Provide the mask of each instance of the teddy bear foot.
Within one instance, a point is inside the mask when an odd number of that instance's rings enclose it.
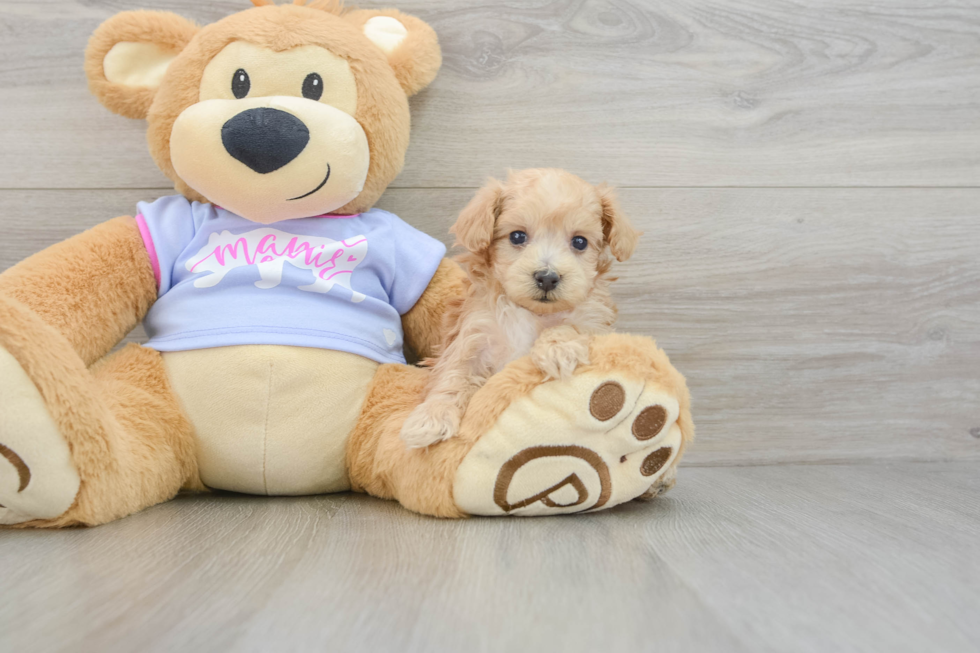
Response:
[[[472,515],[548,515],[604,509],[644,496],[650,496],[671,486],[684,439],[678,420],[680,409],[677,397],[652,380],[633,379],[622,375],[583,372],[566,381],[554,381],[542,384],[507,409],[488,432],[479,439],[458,468],[453,495],[460,509]]]
[[[68,445],[52,419],[38,390],[12,355],[0,348],[0,425],[0,525],[12,525],[40,519],[52,519],[65,513],[73,504],[80,485],[79,475],[74,465]]]

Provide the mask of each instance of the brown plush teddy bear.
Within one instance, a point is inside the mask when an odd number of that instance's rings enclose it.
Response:
[[[0,524],[39,527],[100,524],[170,499],[179,491],[213,488],[258,494],[289,495],[355,490],[397,500],[412,511],[441,516],[567,513],[605,508],[668,488],[693,427],[685,381],[650,339],[623,335],[600,336],[591,342],[590,362],[567,381],[548,381],[526,358],[513,362],[472,397],[457,437],[425,449],[409,450],[398,437],[401,424],[420,399],[428,371],[404,364],[403,343],[428,356],[440,342],[440,317],[448,300],[460,294],[464,276],[440,243],[373,205],[401,169],[409,138],[408,97],[431,83],[442,61],[436,35],[427,24],[396,11],[344,10],[331,0],[282,6],[255,0],[256,6],[202,28],[168,12],[122,12],[104,23],[93,36],[85,60],[91,90],[112,112],[147,120],[150,152],[181,194],[140,204],[135,217],[120,217],[34,255],[0,276]],[[109,352],[141,320],[151,341]],[[607,240],[614,233],[619,209],[608,197],[602,207]]]

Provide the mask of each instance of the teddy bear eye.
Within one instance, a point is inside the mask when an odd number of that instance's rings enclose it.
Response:
[[[525,244],[527,240],[527,235],[525,232],[517,230],[510,233],[509,238],[511,243],[515,246]]]
[[[571,239],[571,246],[577,250],[582,251],[586,249],[588,245],[587,239],[581,236],[576,236]]]
[[[237,99],[241,99],[248,95],[250,88],[250,77],[244,69],[238,69],[234,74],[232,79],[231,88],[234,95]]]
[[[305,78],[302,89],[303,96],[308,99],[318,101],[322,95],[323,91],[323,81],[320,75],[316,73],[311,73]]]

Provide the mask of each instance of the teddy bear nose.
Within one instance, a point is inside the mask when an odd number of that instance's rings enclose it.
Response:
[[[282,168],[293,160],[303,151],[310,139],[308,128],[298,117],[281,110],[270,108],[254,108],[239,113],[224,124],[222,128],[222,141],[228,153],[257,173],[266,174]]]
[[[549,270],[538,270],[533,274],[537,287],[546,292],[552,291],[559,284],[560,278],[556,272]]]

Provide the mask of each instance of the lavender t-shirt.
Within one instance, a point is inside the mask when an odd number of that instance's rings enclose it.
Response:
[[[400,316],[411,309],[428,285],[446,251],[444,244],[412,227],[391,213],[376,209],[355,216],[302,218],[261,225],[210,204],[192,203],[182,196],[170,196],[138,205],[137,221],[157,276],[160,294],[143,322],[151,340],[146,345],[160,351],[177,351],[235,345],[277,344],[346,351],[380,362],[405,362]]]

